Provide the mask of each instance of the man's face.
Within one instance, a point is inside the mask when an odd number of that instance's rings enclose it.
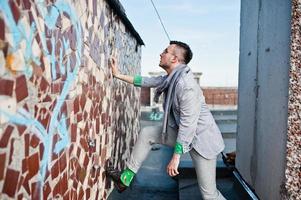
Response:
[[[169,68],[174,60],[175,59],[174,50],[175,46],[173,45],[169,45],[160,55],[160,61],[159,66],[164,69]]]

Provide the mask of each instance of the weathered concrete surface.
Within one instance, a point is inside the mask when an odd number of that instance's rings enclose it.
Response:
[[[248,1],[242,0],[241,5],[240,56],[239,73],[239,91],[238,116],[237,157],[236,167],[248,183],[253,187],[261,199],[281,199],[280,194],[281,186],[284,182],[284,171],[286,163],[287,124],[288,102],[288,84],[289,80],[288,75],[290,66],[289,62],[290,48],[290,31],[291,1],[274,0],[276,1],[263,0]]]

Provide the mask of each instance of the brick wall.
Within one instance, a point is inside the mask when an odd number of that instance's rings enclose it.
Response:
[[[219,87],[202,87],[202,90],[205,97],[206,101],[207,104],[218,105],[237,105],[237,88]]]
[[[54,1],[48,0],[35,3],[29,0],[1,0],[0,5],[0,183],[0,199],[106,199],[112,187],[111,182],[107,181],[104,171],[105,160],[111,159],[115,166],[120,168],[124,166],[124,160],[128,155],[139,130],[140,90],[131,86],[112,79],[108,65],[108,60],[113,53],[118,57],[122,73],[133,74],[140,74],[141,49],[136,36],[124,24],[122,19],[110,6],[113,1],[95,0],[60,0]]]
[[[229,87],[203,87],[202,90],[205,97],[206,101],[207,104],[216,105],[237,105],[237,88]],[[150,106],[152,101],[150,93],[154,91],[149,88],[141,88],[141,105],[146,106]]]
[[[142,87],[141,90],[141,97],[140,101],[142,106],[150,106],[151,101],[150,97],[151,99],[150,91],[151,93],[151,89],[150,88],[146,88]]]

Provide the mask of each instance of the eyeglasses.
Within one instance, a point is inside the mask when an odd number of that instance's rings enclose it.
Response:
[[[166,54],[169,53],[175,56],[173,53],[168,52],[168,51],[167,47],[162,53],[162,54]]]
[[[166,55],[165,54],[169,53],[174,56],[179,60],[177,61],[183,62],[178,56],[173,53],[169,52],[168,52],[168,48],[167,48],[159,55],[164,55],[162,54]]]

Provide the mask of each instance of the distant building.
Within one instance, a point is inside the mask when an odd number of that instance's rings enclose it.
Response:
[[[206,101],[207,104],[213,106],[236,106],[237,104],[237,95],[238,97],[237,91],[237,87],[202,87],[202,90],[205,97]]]
[[[161,71],[159,72],[149,72],[149,75],[152,77],[161,76],[166,75],[166,72]],[[196,80],[199,85],[200,83],[200,78],[202,74],[202,72],[193,72],[194,76],[195,76],[195,80]]]
[[[141,91],[141,105],[144,106],[154,106],[157,104],[153,101],[154,95],[154,88],[142,88]],[[162,76],[166,74],[167,73],[162,71],[160,72],[149,72],[149,74],[151,77]],[[202,74],[201,72],[194,72],[195,80],[196,80],[199,85],[200,83],[200,78]],[[162,95],[159,100],[159,105],[163,103],[163,95]]]
[[[237,104],[237,88],[235,87],[202,87],[202,90],[206,100],[206,102],[210,107],[219,106],[236,106]],[[142,88],[141,91],[141,105],[144,106],[153,106],[162,104],[163,100],[163,95],[161,96],[158,104],[157,104],[153,101],[154,93],[154,88]],[[200,80],[202,73],[200,72],[194,72],[195,79],[200,86]],[[161,76],[159,75],[164,75],[167,73],[161,72],[149,72],[149,75],[152,77]]]

